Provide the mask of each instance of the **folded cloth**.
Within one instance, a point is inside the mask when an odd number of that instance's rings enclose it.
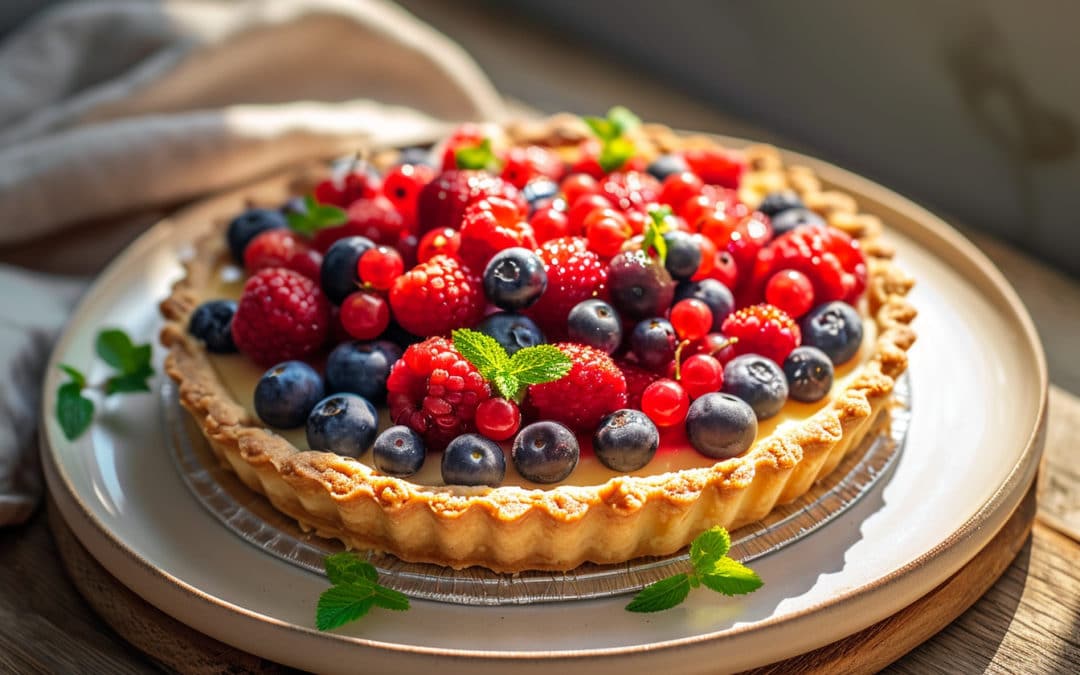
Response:
[[[361,147],[402,145],[430,140],[452,123],[469,119],[497,120],[504,116],[503,102],[474,62],[455,44],[395,6],[378,0],[171,0],[155,3],[108,0],[63,4],[39,16],[0,45],[0,250],[91,221],[96,224],[177,203],[250,180],[300,162],[354,152]],[[55,281],[0,266],[0,375],[8,384],[0,395],[0,525],[26,517],[39,491],[33,469],[33,434],[43,366],[50,343],[62,325],[80,283]]]

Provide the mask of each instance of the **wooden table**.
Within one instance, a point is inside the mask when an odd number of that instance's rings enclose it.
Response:
[[[997,241],[973,235],[975,242],[995,261],[1018,290],[1035,319],[1047,349],[1051,379],[1060,386],[1051,390],[1047,458],[1041,479],[1039,514],[1030,537],[1006,572],[982,598],[944,630],[887,668],[889,673],[1072,672],[1080,671],[1080,544],[1051,525],[1072,517],[1074,525],[1080,510],[1080,466],[1076,459],[1080,424],[1080,360],[1073,345],[1080,330],[1080,283],[1053,271]],[[552,32],[538,31],[487,3],[439,3],[432,0],[405,0],[402,4],[468,47],[504,92],[540,109],[601,112],[614,103],[630,103],[644,118],[661,119],[676,126],[758,138],[813,152],[709,108],[687,95],[626,66],[610,63],[602,55]],[[117,635],[87,605],[65,575],[44,508],[23,527],[0,529],[0,672],[90,672],[131,673],[158,672],[163,669]],[[6,252],[0,259],[83,273],[96,269],[136,234],[145,217],[106,237],[68,239],[66,250],[58,250],[56,241]],[[281,670],[252,657],[238,662],[233,655],[221,662],[219,672]],[[183,639],[162,634],[151,638],[170,645],[172,654],[183,654]],[[213,672],[214,664],[205,662],[203,672]]]

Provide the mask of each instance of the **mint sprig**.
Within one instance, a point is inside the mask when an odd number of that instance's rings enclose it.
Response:
[[[398,591],[379,585],[377,570],[370,563],[361,560],[351,553],[345,552],[327,556],[324,560],[325,569],[332,586],[321,594],[316,608],[316,628],[321,631],[331,630],[356,620],[367,614],[373,606],[396,611],[404,611],[410,608],[408,597]]]
[[[609,110],[606,117],[587,116],[582,118],[601,142],[601,150],[597,160],[604,173],[609,173],[622,167],[636,152],[636,148],[631,140],[625,136],[627,132],[641,125],[641,120],[628,109],[622,106],[615,106]]]
[[[83,393],[87,390],[100,390],[106,395],[151,391],[148,382],[155,372],[151,365],[152,349],[150,344],[135,345],[127,334],[117,328],[100,331],[95,342],[95,353],[116,372],[99,385],[89,385],[85,374],[71,365],[60,364],[59,368],[71,378],[58,388],[55,411],[57,420],[66,439],[71,441],[82,435],[92,422],[95,409],[94,402]]]
[[[528,385],[550,382],[563,378],[570,370],[572,365],[571,359],[553,345],[543,344],[520,349],[511,356],[495,339],[481,332],[468,329],[456,329],[452,334],[454,348],[474,366],[486,380],[490,382],[502,397],[521,403]]]
[[[662,265],[666,263],[667,245],[663,235],[672,230],[674,226],[672,221],[673,213],[671,208],[667,205],[650,207],[648,211],[649,219],[646,223],[642,245],[642,250],[648,254],[650,250],[654,252]]]
[[[665,610],[676,606],[684,601],[692,588],[703,586],[727,596],[747,594],[761,587],[763,583],[755,572],[741,563],[727,556],[731,543],[730,536],[724,527],[717,526],[700,534],[691,544],[689,556],[694,571],[687,573],[680,573],[651,584],[642,589],[626,607],[628,611],[645,613]]]
[[[485,138],[477,145],[460,147],[454,152],[455,162],[458,169],[475,170],[485,170],[494,171],[498,169],[500,162],[493,150],[490,138]]]
[[[304,208],[303,212],[289,212],[286,217],[290,228],[300,234],[309,236],[322,229],[343,225],[347,222],[347,215],[344,210],[336,206],[317,202],[313,196],[308,195],[303,198]]]

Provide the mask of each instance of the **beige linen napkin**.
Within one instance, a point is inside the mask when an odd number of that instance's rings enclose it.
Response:
[[[0,249],[91,221],[100,222],[204,195],[305,160],[348,153],[363,144],[396,145],[429,139],[453,122],[468,119],[500,119],[504,114],[501,100],[481,71],[458,46],[395,6],[378,0],[295,0],[127,2],[108,0],[62,5],[37,18],[0,45]],[[0,375],[5,383],[0,396],[0,525],[20,521],[30,513],[38,492],[32,439],[44,359],[82,284],[51,279],[0,264]]]

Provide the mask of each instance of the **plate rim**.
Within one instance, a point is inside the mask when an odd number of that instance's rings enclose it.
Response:
[[[791,613],[704,634],[624,646],[547,651],[502,651],[419,646],[324,632],[262,614],[207,593],[157,567],[127,546],[83,503],[54,456],[49,424],[39,426],[39,445],[47,483],[66,520],[76,517],[89,525],[131,563],[203,605],[292,634],[386,652],[484,662],[518,662],[534,658],[545,661],[627,657],[642,653],[701,647],[733,636],[800,622],[870,594],[889,590],[937,561],[950,560],[948,554],[979,535],[987,542],[1012,514],[1033,478],[1045,435],[1049,379],[1046,358],[1031,317],[1010,284],[994,264],[965,237],[936,215],[896,192],[825,161],[779,147],[785,163],[811,166],[826,185],[836,185],[903,215],[919,227],[887,226],[909,236],[918,229],[918,243],[923,247],[928,234],[963,259],[979,276],[961,275],[983,295],[1001,300],[1006,314],[1017,319],[1018,334],[1024,338],[1026,356],[1034,359],[1032,375],[1041,394],[1031,429],[1013,467],[992,495],[962,524],[930,550],[880,578]],[[94,280],[70,316],[69,323],[51,350],[39,412],[42,420],[49,419],[59,359],[74,337],[71,327],[79,324],[90,300],[129,262],[170,234],[177,226],[175,220],[212,202],[234,199],[260,187],[294,177],[299,169],[293,169],[195,202],[156,223],[118,254]],[[756,144],[752,140],[713,134],[714,138],[733,148]],[[78,538],[91,552],[103,550],[87,541],[89,533],[83,528],[72,527]],[[981,546],[952,563],[948,577],[977,553]],[[109,572],[131,587],[100,555],[94,555]],[[865,619],[863,628],[880,619]],[[913,600],[932,589],[932,585],[918,594]],[[787,657],[779,654],[772,661]]]

